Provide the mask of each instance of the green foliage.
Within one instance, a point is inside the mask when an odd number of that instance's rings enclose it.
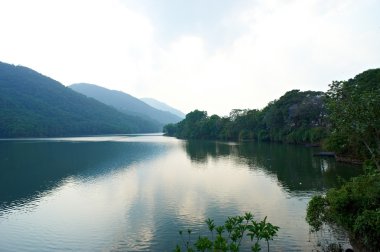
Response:
[[[170,124],[165,125],[163,128],[163,133],[168,136],[172,136],[176,133],[178,129],[176,128],[178,128],[177,124],[170,123]]]
[[[182,246],[177,245],[175,251],[195,251],[194,248],[198,251],[239,251],[244,238],[248,237],[252,245],[251,248],[252,251],[260,251],[261,249],[260,241],[265,240],[267,244],[267,248],[269,252],[269,241],[273,239],[277,234],[279,228],[266,221],[267,218],[259,222],[255,220],[253,214],[249,213],[245,213],[245,215],[241,216],[228,217],[223,225],[217,226],[214,224],[214,220],[208,218],[206,221],[210,235],[208,236],[199,236],[197,240],[193,243],[191,241],[191,230],[187,230],[187,239],[185,239],[182,231],[179,232],[182,242]]]
[[[308,204],[306,219],[307,223],[308,222],[312,229],[312,231],[318,231],[322,228],[324,221],[324,217],[323,212],[326,207],[326,202],[325,198],[319,195],[313,197]]]
[[[328,148],[335,151],[340,155],[347,156],[362,160],[369,159],[380,169],[379,163],[380,159],[380,68],[366,71],[347,81],[335,81],[331,84],[327,94],[327,105],[329,113],[329,119],[331,123],[331,134],[328,139],[327,144]]]
[[[309,91],[301,92],[298,90],[293,90],[284,94],[280,99],[269,104],[265,109],[265,115],[264,120],[269,132],[269,136],[272,141],[278,141],[294,143],[311,142],[309,131],[313,130],[315,128],[320,128],[325,127],[325,117],[324,94],[321,92],[317,92]],[[320,140],[317,137],[316,140]]]
[[[160,129],[143,119],[133,116],[128,116],[104,104],[75,92],[54,80],[25,67],[11,65],[0,62],[0,137],[39,137],[84,135],[149,132],[156,132]]]
[[[380,249],[380,172],[374,171],[355,178],[350,181],[345,183],[339,189],[332,189],[327,192],[326,196],[314,196],[308,206],[306,219],[313,231],[319,231],[323,226],[323,224],[334,224],[339,226],[346,230],[354,241],[369,250],[376,250]]]
[[[263,110],[248,110],[236,109],[232,110],[229,116],[221,118],[215,115],[208,117],[206,111],[193,111],[182,121],[175,125],[178,127],[169,126],[167,134],[173,136],[186,139],[200,139],[244,141],[253,140],[292,143],[319,143],[324,142],[325,147],[337,153],[339,157],[362,161],[369,159],[380,170],[380,69],[366,71],[347,81],[334,81],[326,94],[322,92],[292,90],[287,92],[277,100],[270,102]]]
[[[185,119],[180,122],[176,125],[177,129],[178,130],[174,133],[176,137],[190,139],[205,139],[207,135],[207,132],[208,128],[212,126],[207,115],[207,112],[203,111],[196,110],[187,114]]]
[[[361,215],[359,215],[356,219],[353,227],[354,229],[355,236],[360,238],[365,246],[372,248],[380,249],[380,208],[374,210],[364,210]]]
[[[262,110],[249,110],[235,109],[231,111],[229,117],[220,118],[219,116],[215,115],[208,117],[206,112],[196,110],[188,114],[184,120],[175,125],[166,125],[163,131],[168,135],[186,139],[234,140],[245,141],[257,140],[262,141],[276,141],[292,143],[315,143],[321,141],[326,135],[325,111],[323,97],[323,93],[310,91],[302,92],[298,90],[293,90],[288,92],[278,100],[270,103]]]

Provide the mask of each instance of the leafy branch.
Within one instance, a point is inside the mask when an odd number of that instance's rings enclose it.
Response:
[[[182,231],[179,231],[183,246],[177,245],[175,250],[176,252],[185,251],[189,252],[197,250],[198,251],[227,251],[236,252],[240,250],[242,242],[245,237],[249,237],[249,241],[252,243],[251,250],[255,252],[261,250],[260,240],[265,240],[267,244],[267,248],[269,252],[269,241],[274,239],[272,238],[277,235],[279,227],[275,226],[268,222],[266,217],[260,222],[256,221],[252,213],[248,212],[241,216],[228,217],[224,224],[219,226],[215,225],[214,220],[209,218],[205,221],[207,225],[210,235],[206,236],[199,236],[194,244],[191,243],[191,230],[188,230],[188,236],[187,240],[184,239]]]

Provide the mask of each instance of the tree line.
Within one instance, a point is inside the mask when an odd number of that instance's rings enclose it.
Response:
[[[164,133],[169,136],[173,136],[183,139],[205,139],[212,140],[245,141],[253,140],[301,144],[322,144],[328,149],[341,156],[356,160],[371,160],[379,170],[380,146],[380,69],[372,69],[364,72],[347,81],[334,81],[329,85],[329,89],[326,93],[322,92],[293,90],[287,92],[278,99],[271,102],[262,109],[233,109],[228,116],[222,117],[215,115],[208,116],[206,111],[195,110],[187,114],[185,119],[176,124],[169,124],[164,127]]]
[[[277,100],[271,102],[261,110],[232,110],[228,117],[220,117],[216,115],[208,116],[207,112],[196,110],[189,113],[184,120],[176,124],[169,124],[164,127],[164,134],[186,139],[203,139],[243,141],[247,140],[270,141],[289,143],[299,143],[322,144],[327,149],[335,152],[337,157],[347,161],[364,161],[365,174],[342,183],[340,187],[330,190],[324,195],[315,195],[308,204],[306,220],[310,225],[312,231],[317,231],[331,225],[343,228],[348,233],[351,243],[355,249],[362,251],[380,251],[380,245],[380,144],[380,69],[372,69],[364,72],[346,81],[334,81],[329,85],[329,89],[326,93],[320,92],[294,90],[287,92]]]
[[[324,136],[326,127],[324,99],[324,94],[321,92],[292,90],[286,93],[279,99],[269,103],[265,108],[261,110],[255,109],[251,110],[247,109],[233,109],[228,117],[220,117],[217,115],[208,116],[206,111],[202,111],[196,110],[189,113],[184,120],[176,124],[169,124],[164,127],[164,133],[170,136],[174,136],[185,139],[202,139],[225,140],[252,140],[275,141],[294,143],[315,142],[319,140]]]
[[[315,195],[308,204],[306,220],[315,232],[324,228],[326,224],[341,227],[349,234],[350,241],[356,251],[380,251],[380,168],[379,164],[380,158],[380,69],[366,71],[347,81],[334,81],[326,94],[326,103],[328,110],[329,127],[326,142],[326,147],[349,159],[365,160],[364,165],[365,173],[361,175],[343,183],[340,187],[331,189],[324,195]]]

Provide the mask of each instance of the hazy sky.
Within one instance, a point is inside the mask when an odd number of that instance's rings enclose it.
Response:
[[[126,92],[137,97],[150,97],[158,99],[187,113],[195,109],[206,110],[211,114],[227,115],[233,108],[262,108],[270,101],[278,98],[287,91],[293,89],[326,91],[331,80],[346,80],[367,69],[380,67],[380,0],[374,0],[79,0],[0,0],[0,61],[27,66],[59,81],[65,85],[81,82],[91,83]]]

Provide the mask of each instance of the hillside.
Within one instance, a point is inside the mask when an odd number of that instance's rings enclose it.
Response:
[[[75,91],[83,94],[89,97],[91,97],[103,103],[111,106],[124,113],[128,115],[133,115],[142,117],[148,120],[150,119],[158,122],[162,125],[179,122],[182,118],[168,112],[156,109],[152,107],[138,99],[126,93],[120,91],[110,90],[96,85],[83,83],[75,84],[68,86]]]
[[[60,83],[33,70],[22,66],[16,66],[0,62],[0,137],[40,137],[85,135],[104,134],[127,133],[158,132],[161,129],[155,124],[134,116],[128,116],[112,108],[93,99],[84,96],[66,87]]]
[[[140,98],[140,100],[141,100],[152,107],[160,110],[169,112],[175,115],[176,115],[182,119],[186,118],[185,117],[185,114],[179,110],[172,107],[162,102],[152,98]]]

